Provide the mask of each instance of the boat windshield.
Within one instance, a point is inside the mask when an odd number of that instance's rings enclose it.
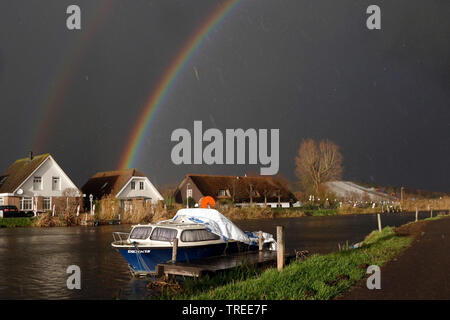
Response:
[[[158,228],[155,228],[151,236],[151,240],[162,241],[173,241],[173,239],[175,239],[177,235],[177,231],[176,229],[166,228],[156,227]]]
[[[212,233],[204,229],[200,229],[196,230],[184,230],[181,236],[181,240],[184,242],[191,242],[206,241],[217,240],[221,238],[217,235]]]
[[[130,235],[130,239],[147,239],[150,235],[152,228],[150,227],[135,227],[131,233]]]

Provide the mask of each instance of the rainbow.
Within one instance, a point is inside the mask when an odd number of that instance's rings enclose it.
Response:
[[[48,136],[59,107],[61,110],[61,104],[69,86],[74,73],[83,58],[83,54],[93,39],[100,27],[104,22],[109,13],[113,9],[114,1],[104,0],[98,7],[93,17],[89,21],[87,30],[86,31],[82,19],[82,34],[79,41],[75,42],[68,51],[69,53],[62,61],[61,65],[56,69],[57,71],[52,78],[54,86],[50,85],[48,87],[36,119],[35,119],[30,138],[31,143],[30,150],[41,151]],[[70,32],[80,32],[78,31],[67,31]]]
[[[188,61],[200,46],[205,38],[215,29],[241,0],[227,0],[222,3],[210,14],[205,22],[193,33],[172,62],[150,95],[145,106],[138,119],[137,124],[132,127],[134,128],[127,142],[126,148],[122,155],[119,164],[119,169],[126,169],[133,166],[137,155],[153,115],[169,92],[175,80]]]

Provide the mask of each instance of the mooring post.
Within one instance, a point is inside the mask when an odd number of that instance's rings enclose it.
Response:
[[[418,219],[418,209],[416,206],[415,220],[417,223]]]
[[[175,263],[177,259],[178,242],[178,238],[176,238],[173,240],[172,257],[172,263]]]
[[[284,258],[285,244],[283,232],[284,229],[283,226],[277,226],[277,265],[278,271],[282,271],[284,267]]]
[[[433,211],[431,207],[430,209],[430,218],[434,217],[433,216]]]
[[[381,219],[381,215],[379,214],[377,214],[378,225],[378,229],[380,233],[382,230]]]
[[[263,249],[263,232],[261,231],[259,231],[259,251],[262,251]]]

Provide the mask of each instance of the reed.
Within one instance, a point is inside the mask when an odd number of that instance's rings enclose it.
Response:
[[[46,212],[37,217],[33,222],[31,226],[38,227],[66,227],[70,226],[79,225],[81,220],[80,217],[77,217],[76,214],[65,212],[62,214],[53,216],[51,212]]]
[[[123,209],[123,213],[121,215],[121,222],[126,224],[149,223],[153,223],[172,218],[176,213],[181,206],[174,205],[170,210],[163,203],[153,204],[146,204],[141,201],[137,200],[132,200],[130,205]]]
[[[430,199],[417,199],[413,200],[411,199],[407,199],[402,202],[402,207],[403,211],[415,211],[416,207],[420,211],[425,211],[430,210],[430,207],[433,211],[442,210],[450,210],[450,197],[446,197]]]
[[[99,220],[113,220],[118,219],[120,211],[120,204],[119,199],[118,199],[112,195],[107,195],[97,202],[98,207],[96,209],[96,219]]]
[[[278,208],[274,209],[265,207],[254,206],[248,207],[217,207],[216,209],[224,215],[231,220],[257,219],[271,218],[294,217],[306,216],[306,213],[298,209],[292,210],[292,208]]]

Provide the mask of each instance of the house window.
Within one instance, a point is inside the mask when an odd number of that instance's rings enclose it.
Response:
[[[20,209],[23,211],[28,210],[32,210],[33,204],[32,198],[30,197],[22,197],[20,201]]]
[[[51,208],[51,198],[49,197],[44,197],[43,200],[43,210],[50,210]]]
[[[139,188],[140,190],[144,190],[144,183],[145,182],[141,181],[139,183]]]
[[[192,197],[192,189],[187,189],[187,195],[188,199],[190,197]]]
[[[4,205],[4,198],[0,198],[0,205]]]
[[[33,190],[42,190],[42,178],[37,176],[36,175],[33,179]]]
[[[61,189],[60,182],[60,178],[58,177],[52,177],[52,190],[55,191],[59,191]]]
[[[131,190],[135,190],[135,181],[132,181],[131,184]]]
[[[226,190],[222,189],[220,189],[218,193],[218,196],[226,196],[227,195]]]

